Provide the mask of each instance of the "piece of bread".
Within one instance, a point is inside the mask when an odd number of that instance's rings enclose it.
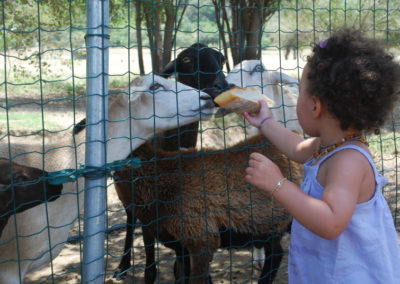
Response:
[[[217,96],[214,100],[219,106],[225,109],[239,114],[243,114],[244,112],[253,113],[258,113],[260,109],[259,100],[266,100],[271,106],[272,100],[261,94],[259,89],[255,87],[247,87],[243,88],[235,87],[224,92]]]

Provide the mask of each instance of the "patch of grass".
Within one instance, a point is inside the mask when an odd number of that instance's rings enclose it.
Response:
[[[388,132],[390,133],[386,133],[379,135],[370,135],[366,138],[369,143],[369,148],[372,154],[375,155],[379,155],[382,153],[390,155],[396,155],[400,146],[399,140],[400,138],[397,134],[398,133]]]
[[[245,122],[244,118],[239,115],[232,113],[221,117],[215,117],[212,119],[214,123],[216,126],[217,127],[221,129],[232,126],[239,126],[244,127],[245,123]]]
[[[42,121],[42,116],[40,112],[25,113],[21,112],[16,112],[14,113],[9,113],[8,119],[9,121],[9,125],[10,129],[29,129],[33,131],[41,130],[43,128]],[[44,126],[45,129],[57,129],[61,125],[54,121],[45,121]],[[7,117],[5,113],[0,113],[0,128],[5,130],[7,126]]]

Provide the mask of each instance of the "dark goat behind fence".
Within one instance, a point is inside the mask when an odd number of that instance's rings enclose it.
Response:
[[[62,185],[51,185],[46,179],[48,172],[33,167],[25,166],[3,159],[0,162],[0,236],[10,217],[14,214],[22,212],[47,201],[54,201],[60,196],[62,189]]]
[[[159,150],[155,151],[151,141],[135,150],[134,155],[142,160],[141,168],[115,172],[115,184],[118,195],[127,211],[128,221],[124,255],[116,275],[124,275],[130,266],[130,254],[134,225],[132,216],[141,220],[146,252],[146,261],[145,280],[147,284],[154,282],[156,275],[154,244],[156,239],[175,251],[177,258],[175,266],[175,276],[176,280],[185,278],[195,282],[204,283],[208,277],[208,268],[214,252],[219,248],[241,248],[251,246],[265,249],[265,263],[260,278],[260,283],[270,283],[275,276],[283,255],[280,243],[282,236],[288,230],[291,219],[286,210],[276,203],[272,207],[270,196],[263,191],[249,187],[244,178],[250,152],[260,152],[274,160],[286,176],[292,176],[294,181],[299,182],[303,174],[301,165],[289,161],[270,143],[261,134],[223,150],[209,149],[202,151],[191,149],[185,151],[169,152]]]

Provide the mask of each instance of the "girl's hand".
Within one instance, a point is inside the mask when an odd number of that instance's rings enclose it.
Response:
[[[271,192],[279,181],[283,178],[283,176],[278,166],[269,159],[260,153],[255,152],[250,154],[249,166],[246,170],[246,174],[245,181],[255,186],[268,192]]]
[[[259,100],[258,103],[259,103],[261,107],[259,112],[255,114],[250,114],[246,112],[245,111],[244,116],[249,123],[258,128],[259,128],[261,123],[264,119],[268,117],[272,117],[272,113],[269,108],[267,102],[264,100]]]

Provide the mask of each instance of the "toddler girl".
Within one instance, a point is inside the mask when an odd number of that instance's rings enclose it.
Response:
[[[304,164],[305,175],[301,188],[283,177],[278,167],[266,157],[257,153],[252,153],[246,173],[246,181],[260,189],[271,193],[293,216],[289,254],[289,283],[323,284],[330,283],[400,283],[400,251],[399,242],[391,213],[381,191],[387,180],[378,173],[365,140],[364,135],[382,126],[392,109],[399,95],[400,79],[400,67],[376,40],[365,38],[358,30],[344,29],[314,47],[312,55],[308,57],[301,79],[297,110],[299,122],[305,133],[312,138],[305,139],[286,129],[279,123],[271,119],[271,113],[266,103],[260,101],[261,109],[259,113],[252,115],[245,113],[245,118],[256,127],[275,145],[291,159]]]

